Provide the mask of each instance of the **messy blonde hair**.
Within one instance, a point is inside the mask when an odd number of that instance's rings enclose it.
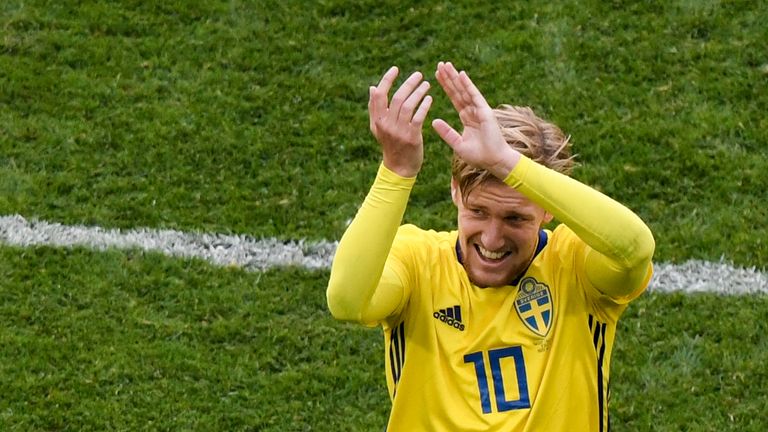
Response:
[[[522,107],[507,105],[500,105],[494,112],[506,142],[523,155],[542,165],[569,176],[575,165],[574,157],[571,153],[570,142],[570,137],[564,135],[562,131],[555,125],[538,117],[529,107]],[[465,199],[472,190],[487,180],[495,178],[491,173],[486,170],[471,166],[454,154],[452,164],[452,176],[457,182],[462,195]]]

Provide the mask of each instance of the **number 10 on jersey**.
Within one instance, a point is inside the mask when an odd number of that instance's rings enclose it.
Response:
[[[482,410],[484,414],[492,413],[492,408],[488,376],[486,366],[486,358],[490,369],[497,412],[530,408],[530,402],[525,365],[522,347],[516,346],[489,350],[486,357],[484,350],[464,355],[464,363],[473,363],[476,374]],[[513,362],[518,393],[518,399],[508,400],[505,391],[505,381],[504,370],[510,368],[509,362]],[[507,373],[507,379],[512,379],[511,374]]]

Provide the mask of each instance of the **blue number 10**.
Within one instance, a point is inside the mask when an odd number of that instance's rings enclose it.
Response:
[[[487,351],[493,382],[497,412],[530,408],[530,402],[522,347],[517,346],[491,350]],[[479,351],[464,356],[464,363],[473,363],[477,377],[481,403],[483,414],[492,413],[489,388],[483,352]],[[504,381],[501,366],[501,358],[513,357],[517,381],[519,398],[515,400],[506,400],[504,388]]]

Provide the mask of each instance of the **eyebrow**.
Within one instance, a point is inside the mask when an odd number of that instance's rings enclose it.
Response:
[[[516,216],[525,219],[532,219],[534,215],[516,210],[510,210],[508,211],[502,211],[503,217],[506,218],[513,216]],[[476,209],[486,211],[489,206],[477,203],[465,203],[465,208],[472,210]]]

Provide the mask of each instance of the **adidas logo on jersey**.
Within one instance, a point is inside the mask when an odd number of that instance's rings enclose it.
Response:
[[[446,309],[441,309],[433,313],[433,317],[438,320],[460,331],[464,331],[466,326],[462,323],[461,314],[461,309],[460,305],[456,305]]]

